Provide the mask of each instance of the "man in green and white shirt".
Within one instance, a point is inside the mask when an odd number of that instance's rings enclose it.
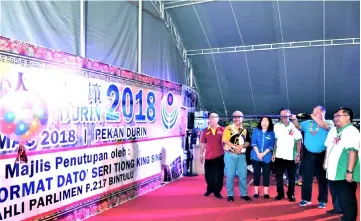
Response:
[[[337,190],[341,207],[344,213],[342,220],[346,221],[356,221],[358,211],[356,193],[357,186],[356,182],[360,182],[360,161],[359,157],[360,143],[360,133],[351,123],[355,113],[349,108],[340,108],[334,112],[334,122],[337,127],[331,129],[326,139],[325,144],[327,148],[324,166],[326,170],[326,174],[327,178]]]
[[[297,201],[294,196],[295,190],[295,183],[296,165],[300,160],[300,154],[302,138],[302,134],[289,119],[292,113],[287,109],[280,109],[280,122],[274,126],[274,131],[276,140],[272,159],[274,163],[276,175],[277,189],[278,194],[274,200],[280,200],[284,198],[283,175],[286,170],[289,178],[288,189],[287,194],[289,201],[293,202]]]

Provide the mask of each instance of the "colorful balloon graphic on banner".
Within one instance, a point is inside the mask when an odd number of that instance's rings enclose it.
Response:
[[[48,120],[48,112],[46,103],[38,96],[26,90],[22,78],[22,73],[19,73],[18,84],[16,90],[7,94],[1,98],[0,103],[0,132],[11,139],[15,141],[27,141],[35,137],[46,127]]]

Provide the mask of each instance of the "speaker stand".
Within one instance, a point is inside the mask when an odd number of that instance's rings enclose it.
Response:
[[[194,177],[199,175],[197,173],[193,173],[193,158],[191,159],[189,159],[189,164],[188,162],[189,169],[189,173],[188,171],[185,175],[184,173],[184,176],[189,177]]]
[[[193,153],[191,153],[191,148],[192,142],[191,144],[192,129],[188,129],[187,131],[186,144],[184,152],[187,159],[186,164],[186,173],[183,174],[184,176],[191,177],[197,176],[198,174],[193,173]],[[192,150],[193,152],[193,149]]]
[[[187,168],[189,168],[189,173],[187,169],[187,173],[183,176],[191,177],[198,176],[198,174],[197,173],[193,173],[193,161],[194,157],[192,156],[194,156],[192,152],[191,154],[191,152],[188,148],[188,150],[186,150],[187,160]]]

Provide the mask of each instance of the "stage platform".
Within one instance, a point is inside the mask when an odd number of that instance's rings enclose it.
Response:
[[[291,203],[287,200],[275,201],[272,199],[267,200],[262,197],[253,201],[248,203],[240,199],[238,190],[236,190],[236,195],[235,202],[227,202],[225,198],[225,187],[222,191],[224,199],[220,200],[212,196],[207,197],[203,196],[205,189],[204,177],[202,175],[195,177],[184,177],[169,184],[163,186],[149,193],[127,202],[115,208],[106,211],[96,216],[87,219],[87,221],[111,221],[115,220],[144,221],[148,220],[167,221],[197,221],[201,220],[212,221],[275,221],[279,220],[288,221],[335,221],[340,220],[340,216],[334,215],[326,215],[326,210],[333,208],[330,202],[325,209],[317,209],[317,183],[314,183],[313,200],[313,204],[306,207],[299,207],[298,204],[300,197],[301,187],[296,187],[296,193],[297,203]],[[273,176],[269,193],[272,198],[276,195],[275,182]],[[249,186],[249,196],[253,195],[253,185]],[[358,196],[360,190],[358,187]]]

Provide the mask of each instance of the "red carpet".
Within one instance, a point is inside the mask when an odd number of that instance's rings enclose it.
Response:
[[[272,199],[266,200],[262,197],[258,199],[253,199],[252,203],[247,203],[239,198],[238,187],[235,191],[235,202],[227,202],[226,199],[221,200],[211,196],[207,197],[203,196],[205,189],[205,183],[203,175],[195,177],[185,177],[178,180],[112,209],[110,209],[96,216],[90,218],[86,221],[103,221],[130,220],[134,221],[157,220],[169,221],[167,220],[184,221],[182,220],[193,221],[203,220],[210,221],[275,221],[279,220],[288,221],[333,221],[340,220],[340,216],[325,215],[326,210],[331,209],[332,205],[329,202],[326,209],[317,209],[317,183],[314,184],[313,199],[313,204],[306,207],[299,207],[298,204],[300,197],[301,187],[296,187],[296,195],[297,203],[291,203],[286,200],[278,201],[277,202]],[[270,192],[271,197],[276,196],[276,187],[273,179],[271,183]],[[253,195],[253,186],[249,186],[249,196]],[[222,195],[226,198],[226,192],[224,187]],[[359,196],[359,187],[357,193]],[[262,194],[262,188],[260,192]]]

